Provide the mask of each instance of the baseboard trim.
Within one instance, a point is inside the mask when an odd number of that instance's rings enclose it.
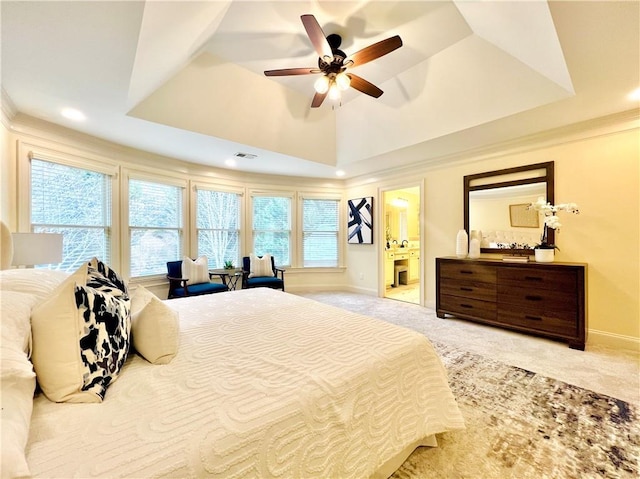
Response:
[[[298,293],[327,292],[334,292],[338,291],[335,284],[331,284],[321,285],[315,284],[313,285],[285,285],[286,290],[287,292]],[[372,289],[349,286],[344,286],[341,290],[354,293],[363,294],[371,296],[377,296],[377,291]]]
[[[588,337],[587,344],[608,346],[617,349],[624,349],[636,352],[640,352],[640,338],[612,333],[600,330],[588,329]]]

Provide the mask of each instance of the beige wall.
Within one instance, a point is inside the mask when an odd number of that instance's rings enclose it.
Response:
[[[291,290],[347,288],[375,296],[383,291],[384,281],[381,263],[383,253],[384,225],[382,218],[382,191],[418,185],[423,185],[421,212],[422,228],[420,233],[423,263],[422,284],[426,307],[435,306],[434,266],[436,257],[455,254],[455,235],[463,225],[463,175],[552,160],[555,164],[556,202],[577,202],[581,215],[564,215],[562,229],[556,241],[561,250],[556,256],[559,261],[588,262],[588,303],[590,343],[606,343],[638,348],[640,344],[640,256],[640,202],[639,191],[640,129],[636,117],[632,122],[620,120],[618,124],[570,132],[565,136],[521,145],[519,151],[509,150],[490,155],[460,158],[447,164],[425,165],[400,172],[391,171],[374,181],[363,177],[344,183],[344,198],[374,196],[374,245],[345,245],[346,271],[313,274],[293,270],[288,275]],[[0,185],[1,215],[13,231],[16,225],[16,141],[20,139],[44,143],[51,147],[98,152],[103,156],[113,155],[129,166],[158,164],[153,155],[95,141],[69,131],[42,132],[34,133],[31,129],[22,134],[2,127]],[[294,187],[304,180],[279,177],[248,180],[248,175],[232,177],[231,172],[213,173],[218,181],[228,181],[236,185],[250,181]],[[164,158],[162,164],[191,176],[211,177],[211,171]],[[163,291],[164,285],[156,284],[157,291]]]
[[[2,182],[1,196],[3,220],[6,211],[10,231],[27,230],[29,222],[24,193],[26,189],[18,188],[19,178],[28,181],[27,167],[29,151],[33,150],[60,158],[74,157],[97,164],[109,164],[120,172],[119,181],[124,182],[128,173],[161,175],[166,178],[188,180],[202,184],[215,184],[244,190],[246,199],[252,189],[286,191],[296,191],[302,193],[340,195],[344,184],[339,179],[334,182],[323,179],[242,174],[229,170],[222,170],[183,162],[124,147],[30,118],[19,117],[19,127],[11,130],[3,129],[3,139],[9,147],[3,149],[1,178]],[[347,287],[345,267],[310,269],[301,268],[286,268],[286,287],[288,291],[343,289]],[[113,267],[122,272],[128,271],[128,260],[120,253],[121,249],[117,238],[124,238],[125,234],[120,235],[117,231],[117,219],[113,216],[115,244],[114,254],[110,261]],[[162,298],[166,297],[168,287],[164,277],[158,276],[137,281]],[[187,248],[196,249],[195,240],[186,237]],[[249,227],[245,227],[244,249],[248,243]],[[247,222],[248,215],[246,211],[243,216]],[[116,191],[125,191],[120,187]],[[184,234],[189,237],[189,230]]]
[[[562,215],[563,227],[555,239],[560,249],[555,258],[559,261],[588,263],[588,342],[613,344],[636,349],[640,349],[640,256],[640,199],[639,195],[640,129],[636,119],[631,126],[626,121],[615,127],[601,128],[576,136],[575,130],[570,136],[554,140],[555,146],[532,145],[516,153],[505,152],[487,157],[468,158],[451,166],[426,167],[405,175],[407,181],[414,182],[417,175],[425,180],[423,227],[424,288],[425,305],[435,307],[435,257],[455,254],[455,239],[457,231],[463,227],[463,175],[553,160],[555,164],[555,203],[574,202],[580,206],[580,215]],[[374,250],[369,254],[349,255],[347,267],[351,272],[367,269],[378,257]],[[346,195],[375,195],[379,188],[379,183],[349,187]],[[371,276],[361,289],[377,289],[383,279]]]
[[[13,161],[11,148],[10,133],[8,129],[3,122],[0,122],[0,216],[0,220],[4,222],[11,230],[15,230],[17,222],[15,212],[15,190],[16,186],[15,171],[15,162]]]

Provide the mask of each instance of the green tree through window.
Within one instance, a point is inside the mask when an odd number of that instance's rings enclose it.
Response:
[[[291,197],[265,196],[254,196],[252,200],[253,206],[253,246],[255,254],[260,256],[266,253],[273,255],[276,265],[290,265],[291,215]]]

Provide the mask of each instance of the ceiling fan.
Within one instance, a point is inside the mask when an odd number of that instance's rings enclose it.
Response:
[[[341,92],[351,87],[376,99],[384,93],[381,89],[364,79],[350,72],[346,73],[347,68],[354,67],[367,63],[391,52],[402,46],[402,39],[397,35],[386,39],[364,48],[349,57],[339,49],[342,39],[340,35],[335,34],[325,35],[315,17],[309,14],[300,16],[309,38],[319,56],[318,61],[318,68],[294,68],[264,71],[265,76],[281,76],[315,74],[322,73],[314,85],[316,92],[311,104],[312,109],[319,107],[327,96],[333,99],[338,99]]]

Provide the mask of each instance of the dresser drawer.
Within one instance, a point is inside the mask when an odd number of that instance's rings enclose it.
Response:
[[[587,330],[586,317],[586,265],[577,263],[513,263],[492,259],[481,259],[471,260],[452,257],[448,258],[436,258],[436,315],[442,319],[448,315],[558,340],[566,340],[571,348],[584,350]]]
[[[555,290],[560,290],[568,293],[574,295],[577,290],[577,276],[575,272],[571,270],[549,269],[537,269],[512,267],[512,268],[500,268],[497,273],[499,283],[505,285],[511,285],[538,289]]]
[[[448,278],[443,278],[440,283],[440,290],[441,294],[466,298],[495,302],[496,300],[496,286],[494,283],[490,283],[471,281],[460,281]]]
[[[520,327],[539,332],[548,333],[570,338],[575,337],[578,333],[577,318],[575,314],[571,315],[564,315],[560,312],[542,312],[538,310],[529,311],[517,308],[506,308],[501,304],[497,313],[497,321],[506,325]]]
[[[439,309],[443,310],[452,314],[464,315],[476,318],[491,320],[495,320],[496,316],[496,303],[466,298],[458,296],[443,295],[440,296]]]
[[[469,262],[444,262],[440,264],[440,278],[447,278],[456,280],[482,282],[495,284],[496,280],[496,268],[491,266]]]
[[[500,305],[508,304],[531,310],[548,311],[567,311],[575,313],[577,309],[577,303],[576,294],[562,290],[534,289],[523,287],[517,287],[500,283],[497,285],[497,300]]]

